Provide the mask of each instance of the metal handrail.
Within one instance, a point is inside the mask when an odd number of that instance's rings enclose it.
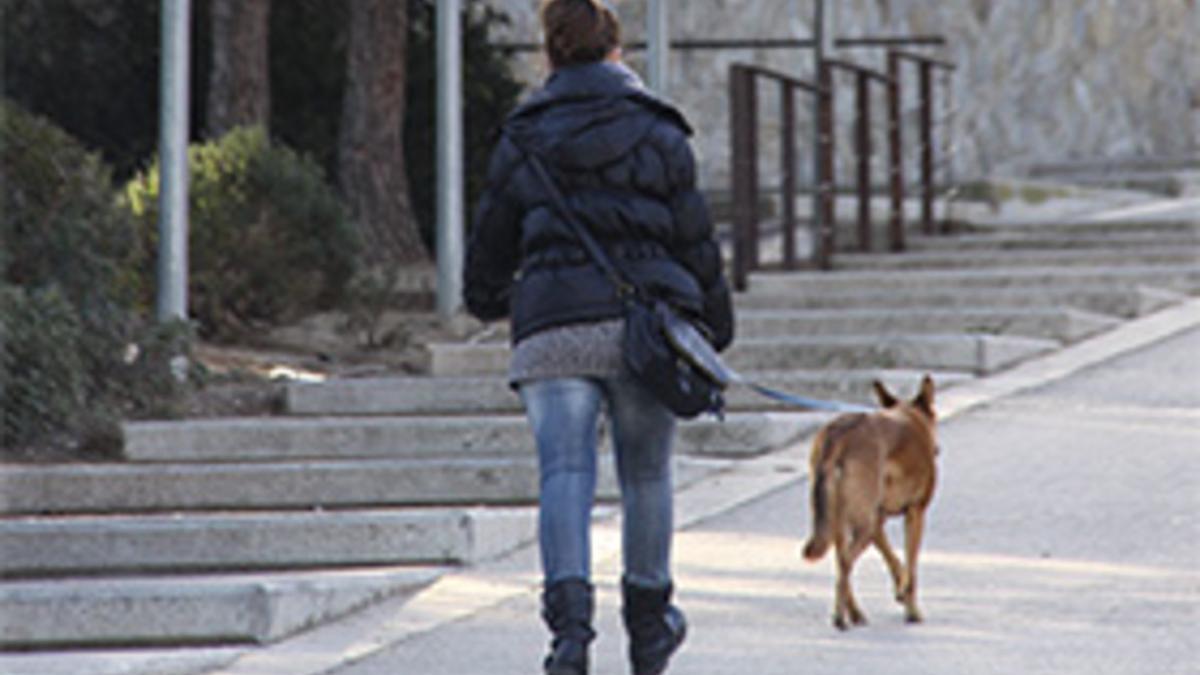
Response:
[[[872,144],[870,129],[871,108],[869,86],[872,81],[878,82],[889,88],[893,87],[896,83],[894,79],[873,69],[851,62],[838,59],[825,59],[824,64],[831,68],[845,70],[855,76],[855,148],[857,171],[858,217],[858,242],[860,250],[865,252],[871,250],[872,238],[871,194],[871,166]],[[890,161],[889,171],[897,171],[902,158],[894,148],[889,157]],[[892,241],[892,248],[896,247],[898,242]]]
[[[818,105],[831,105],[833,92],[827,87],[761,66],[736,63],[730,66],[730,84],[734,214],[734,231],[733,282],[736,290],[746,290],[749,270],[759,267],[758,162],[757,118],[758,112],[757,80],[761,78],[775,81],[780,87],[783,124],[781,151],[782,177],[781,183],[784,266],[790,269],[797,267],[795,201],[797,191],[795,174],[796,138],[794,131],[795,105],[795,91],[800,90],[816,97]],[[823,159],[818,180],[819,194],[816,207],[832,215],[832,169],[833,133],[822,133],[818,151]]]
[[[897,110],[896,127],[894,131],[893,149],[898,152],[901,141],[898,115],[900,92],[900,61],[908,61],[918,64],[920,151],[922,231],[926,234],[933,234],[935,230],[933,212],[934,193],[933,88],[932,72],[934,68],[953,70],[957,67],[951,62],[921,54],[890,48],[887,54],[888,73],[898,84],[893,88]],[[893,218],[902,218],[903,194],[898,197],[893,192]]]
[[[788,84],[793,87],[804,89],[815,94],[827,93],[828,89],[816,83],[801,79],[774,69],[756,64],[736,63],[731,65],[731,69],[736,68],[751,72],[756,75]]]
[[[759,267],[757,95],[757,79],[771,79],[781,86],[782,139],[783,267],[796,268],[794,205],[796,194],[795,166],[794,93],[798,88],[814,96],[817,130],[816,188],[814,198],[814,221],[819,225],[813,240],[813,263],[820,269],[830,269],[835,248],[835,192],[833,115],[836,91],[833,72],[840,69],[855,75],[856,95],[855,145],[857,158],[858,244],[863,251],[871,249],[871,111],[869,85],[874,82],[886,87],[891,215],[888,230],[888,248],[893,251],[905,250],[905,240],[901,62],[908,61],[918,64],[922,222],[925,233],[933,233],[933,173],[934,169],[932,71],[936,68],[952,70],[956,67],[949,61],[893,48],[900,44],[916,44],[903,38],[876,38],[854,41],[845,39],[834,42],[840,46],[887,47],[887,71],[883,72],[841,59],[822,59],[817,63],[816,82],[807,81],[766,67],[740,63],[730,66],[732,176],[734,199],[734,245],[733,278],[735,289],[746,290],[748,272]]]

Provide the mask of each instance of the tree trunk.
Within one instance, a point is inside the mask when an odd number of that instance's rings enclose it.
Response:
[[[212,37],[212,65],[207,105],[207,133],[210,138],[218,138],[236,126],[259,125],[268,130],[270,110],[269,64],[268,57],[270,0],[211,0]]]
[[[340,186],[363,238],[368,263],[374,266],[387,266],[429,260],[410,203],[403,144],[405,104],[407,30],[407,0],[350,0],[349,38],[347,48],[347,72],[340,125],[338,157]]]

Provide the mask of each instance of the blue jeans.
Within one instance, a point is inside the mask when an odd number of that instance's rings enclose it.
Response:
[[[642,587],[663,587],[670,583],[670,550],[673,527],[671,453],[676,417],[637,382],[627,377],[546,379],[522,383],[520,392],[538,450],[540,474],[539,538],[545,585],[568,578],[590,579],[590,523],[596,483],[598,430],[601,411],[607,407],[623,510],[623,557],[625,578]]]

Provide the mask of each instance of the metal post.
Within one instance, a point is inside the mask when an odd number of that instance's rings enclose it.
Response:
[[[160,70],[160,117],[159,142],[160,162],[159,229],[157,315],[159,321],[187,320],[188,250],[188,176],[187,155],[189,106],[190,0],[162,0],[161,30],[162,56]]]
[[[817,159],[819,169],[817,175],[819,212],[816,247],[816,263],[820,269],[832,269],[832,260],[836,245],[836,201],[834,103],[832,67],[828,62],[823,60],[818,67],[818,86],[823,90],[818,99],[818,134]]]
[[[437,55],[437,230],[436,239],[438,272],[437,309],[442,319],[448,319],[458,312],[461,305],[464,247],[464,203],[461,36],[460,32],[461,0],[438,0],[436,23]]]
[[[953,156],[955,147],[953,139],[956,131],[956,110],[953,98],[952,69],[945,69],[941,88],[943,92],[942,98],[944,111],[941,116],[943,132],[942,139],[942,156],[943,176],[942,183],[945,187],[944,210],[941,223],[941,232],[945,234],[950,232],[954,219],[953,207],[955,198],[955,177]]]
[[[757,186],[756,145],[756,105],[754,73],[745,67],[735,65],[730,68],[730,95],[732,107],[731,122],[731,149],[733,172],[734,244],[733,281],[736,290],[743,291],[747,288],[748,272],[756,266],[758,203]]]
[[[795,210],[796,194],[796,151],[795,114],[795,88],[790,81],[780,80],[782,117],[781,162],[781,188],[783,243],[783,264],[786,269],[794,269],[796,264]]]
[[[822,194],[824,164],[822,155],[824,122],[822,118],[826,111],[823,102],[825,97],[833,93],[827,90],[814,98],[813,115],[814,136],[812,146],[816,150],[813,154],[813,174],[816,184],[812,194],[811,211],[812,215],[811,236],[814,262],[823,269],[827,263],[823,249],[823,237],[825,212]],[[826,34],[825,27],[825,0],[815,0],[814,6],[813,35],[814,76],[819,86],[824,86],[820,79],[825,53]]]
[[[670,40],[668,20],[668,0],[649,0],[647,11],[647,27],[648,47],[647,58],[649,87],[660,96],[666,99],[669,95],[669,60]]]
[[[859,248],[865,252],[871,250],[871,157],[872,149],[870,127],[870,101],[869,94],[870,74],[859,70],[856,74],[856,96],[857,108],[855,125],[856,133],[856,145],[858,176],[859,224]]]
[[[934,221],[933,210],[934,192],[933,159],[934,147],[932,133],[933,104],[932,97],[932,70],[933,64],[927,61],[920,61],[919,66],[920,123],[921,145],[920,156],[922,191],[922,227],[925,234],[934,234]]]
[[[889,156],[890,168],[889,172],[891,200],[891,218],[889,226],[890,250],[898,252],[905,249],[904,223],[904,197],[903,174],[902,139],[900,62],[897,54],[889,51],[887,58],[887,70],[889,81],[887,86],[888,98],[888,118]]]
[[[823,25],[820,39],[821,43],[822,58],[828,58],[834,54],[837,44],[840,8],[845,0],[835,0],[826,4],[823,10]]]

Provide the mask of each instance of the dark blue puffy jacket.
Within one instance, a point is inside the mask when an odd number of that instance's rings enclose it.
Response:
[[[585,225],[628,277],[705,325],[716,348],[723,349],[734,337],[730,292],[722,274],[720,254],[705,201],[696,188],[694,159],[688,140],[691,129],[679,111],[645,91],[637,77],[623,65],[605,62],[560,68],[508,118],[490,161],[485,191],[476,210],[467,252],[464,297],[468,310],[479,319],[494,320],[511,316],[514,341],[549,327],[619,317],[623,311],[612,284],[589,258],[555,208],[549,194],[528,163],[525,150],[541,156],[577,220]]]

